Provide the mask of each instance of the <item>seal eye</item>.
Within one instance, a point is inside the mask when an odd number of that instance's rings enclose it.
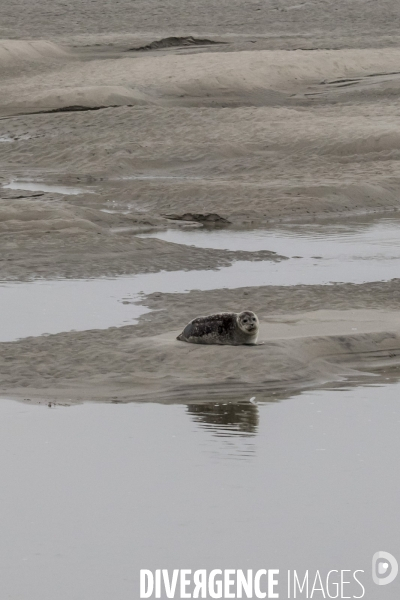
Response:
[[[247,323],[247,319],[243,319],[243,322],[246,323]]]

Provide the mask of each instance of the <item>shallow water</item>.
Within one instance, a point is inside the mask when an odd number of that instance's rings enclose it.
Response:
[[[93,193],[93,190],[86,190],[86,189],[57,185],[48,185],[40,182],[22,181],[18,181],[14,180],[7,184],[3,184],[3,187],[9,189],[17,190],[36,191],[51,192],[64,195],[77,195],[85,193]]]
[[[185,293],[191,290],[235,289],[240,287],[269,285],[324,284],[335,281],[361,283],[368,281],[388,280],[400,274],[400,259],[388,261],[364,261],[354,265],[350,273],[345,273],[341,262],[304,261],[296,266],[289,263],[295,260],[278,263],[264,261],[254,262],[238,261],[231,266],[212,271],[178,271],[153,273],[113,279],[35,281],[28,283],[0,283],[0,341],[10,341],[24,337],[75,330],[103,329],[135,323],[140,316],[150,311],[147,307],[133,302],[140,302],[145,294],[156,292],[175,293]]]
[[[326,259],[341,259],[351,262],[357,259],[376,258],[382,258],[391,259],[400,257],[400,221],[393,219],[385,219],[373,224],[360,224],[316,225],[301,225],[282,227],[266,230],[250,230],[240,231],[228,229],[219,230],[195,229],[189,231],[173,229],[165,231],[140,234],[141,238],[156,238],[164,241],[204,248],[222,249],[236,251],[254,251],[269,250],[288,257],[299,256],[306,258],[317,256]]]
[[[75,330],[80,331],[94,329],[102,329],[134,323],[140,315],[150,312],[148,308],[132,304],[126,305],[120,300],[130,291],[129,280],[120,279],[116,280],[99,279],[97,280],[71,280],[37,281],[30,283],[0,284],[0,341],[11,341],[19,338]]]
[[[37,281],[26,283],[0,283],[0,341],[9,341],[24,337],[75,330],[101,329],[135,323],[139,317],[150,311],[145,306],[133,304],[142,300],[142,294],[149,294],[154,292],[183,293],[193,290],[234,289],[242,287],[267,285],[326,284],[335,281],[361,283],[368,281],[388,280],[400,274],[400,258],[388,260],[361,260],[346,271],[341,261],[294,260],[277,263],[269,261],[239,261],[230,266],[215,270],[161,272],[120,277],[115,279],[62,280]]]
[[[399,518],[400,486],[399,478],[400,434],[399,383],[382,386],[307,393],[282,402],[255,406],[247,401],[241,404],[174,406],[151,404],[95,404],[50,408],[4,401],[0,402],[0,469],[2,480],[0,511],[2,516],[0,597],[24,600],[68,600],[75,598],[90,600],[128,600],[139,598],[139,568],[191,569],[280,569],[279,597],[287,598],[285,587],[287,569],[296,569],[299,573],[320,571],[324,579],[330,569],[364,570],[358,576],[366,589],[365,600],[397,600],[400,592],[400,579],[379,590],[371,581],[371,555],[382,549],[400,558]],[[347,596],[361,595],[361,588],[346,587]],[[323,598],[320,592],[312,597]]]
[[[273,285],[287,286],[296,285],[326,285],[334,282],[359,283],[390,280],[400,276],[400,223],[388,221],[371,226],[352,229],[344,227],[330,228],[326,234],[305,227],[286,230],[258,232],[212,231],[175,231],[156,234],[156,238],[183,243],[193,242],[204,247],[253,250],[272,249],[281,253],[290,250],[296,256],[299,252],[303,257],[276,262],[268,261],[238,261],[230,266],[214,270],[160,272],[107,279],[37,281],[29,283],[0,284],[0,341],[8,341],[28,336],[74,330],[102,329],[134,323],[150,309],[132,303],[141,301],[142,295],[155,292],[184,293],[193,290],[205,290]],[[145,237],[155,237],[154,233]]]

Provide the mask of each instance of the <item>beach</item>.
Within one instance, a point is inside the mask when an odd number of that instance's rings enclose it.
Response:
[[[397,169],[400,133],[396,104],[400,78],[396,70],[400,54],[393,37],[389,47],[382,44],[387,32],[374,23],[380,42],[363,36],[357,48],[345,46],[348,33],[341,21],[342,42],[331,47],[331,31],[318,33],[327,37],[324,47],[288,47],[288,33],[261,35],[255,24],[227,33],[221,25],[211,36],[205,24],[184,36],[150,35],[144,23],[136,35],[125,32],[122,21],[114,34],[97,31],[93,20],[85,38],[76,27],[57,36],[52,29],[39,31],[34,21],[22,21],[11,37],[0,42],[0,66],[3,81],[0,92],[1,226],[1,266],[3,283],[69,279],[111,278],[161,272],[220,270],[241,261],[281,262],[292,258],[283,245],[279,253],[267,245],[258,251],[201,247],[139,235],[153,231],[196,231],[200,228],[257,231],[296,224],[317,224],[321,231],[342,219],[349,227],[367,219],[369,226],[383,218],[397,218],[400,180]],[[244,307],[241,283],[226,303],[224,290],[215,289],[194,302],[191,287],[182,302],[157,303],[157,312],[146,312],[146,323],[126,330],[60,334],[45,340],[50,362],[54,343],[73,383],[74,397],[85,400],[90,377],[92,394],[97,376],[104,387],[105,383],[94,365],[78,379],[64,352],[63,336],[68,338],[67,347],[79,346],[83,335],[89,356],[97,356],[96,339],[120,334],[134,340],[141,327],[149,332],[148,362],[155,371],[159,366],[157,334],[166,335],[170,342],[168,377],[174,379],[174,365],[182,350],[174,334],[207,305],[209,311],[258,309],[266,320],[278,314],[268,301],[261,306],[256,298],[273,296],[276,290],[260,284],[248,290]],[[361,308],[397,306],[389,282],[382,281],[378,299],[374,287],[363,298]],[[40,395],[50,384],[49,374],[45,379],[29,378],[30,384],[4,378],[1,391],[10,395],[25,386]],[[125,398],[128,382],[132,399],[136,391],[135,373],[143,366],[123,359],[131,375],[121,376],[125,383],[119,388],[112,373],[113,396]],[[276,17],[296,13],[296,31],[300,31],[311,2],[292,9],[282,2]],[[282,290],[278,312],[292,314],[295,289]],[[204,373],[203,358],[188,364],[187,383],[201,384],[197,373]],[[122,348],[110,341],[107,359],[117,372],[125,372],[119,361]],[[344,292],[341,310],[360,308],[359,300]],[[310,307],[319,291],[315,285],[300,288]],[[254,365],[250,380],[259,381],[264,371],[263,361]],[[7,375],[9,346],[1,346],[0,355]],[[328,291],[322,309],[336,309]],[[318,19],[304,37],[309,45]],[[152,391],[152,378],[139,378]],[[176,376],[176,386],[181,387],[181,375]],[[285,372],[278,375],[285,386]],[[58,383],[52,380],[52,395]],[[120,6],[121,17],[128,6]]]

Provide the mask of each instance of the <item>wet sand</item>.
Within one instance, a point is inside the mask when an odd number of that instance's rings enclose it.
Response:
[[[127,402],[135,400],[186,401],[193,397],[242,398],[249,394],[287,393],[356,376],[360,378],[361,372],[398,369],[399,343],[398,281],[400,244],[397,232],[398,220],[341,223],[260,230],[200,229],[144,234],[136,240],[167,247],[252,257],[255,262],[237,260],[230,266],[212,270],[166,271],[113,278],[71,279],[51,279],[1,284],[0,342],[15,342],[0,344],[0,362],[3,375],[0,393],[39,402],[49,400],[69,403],[100,399]],[[260,318],[262,347],[195,346],[176,341],[176,337],[192,317],[224,310],[236,311],[238,306],[254,310]],[[267,246],[283,252],[286,246],[290,259],[268,252]],[[270,260],[256,260],[266,255]]]
[[[172,285],[182,271],[190,271],[191,285],[184,289],[142,289],[147,296],[114,293],[119,303],[128,302],[125,314],[120,304],[104,320],[100,287],[97,300],[81,310],[81,322],[69,320],[70,307],[80,300],[68,293],[46,310],[46,304],[26,290],[24,314],[38,327],[24,330],[23,318],[17,317],[20,328],[4,340],[55,332],[56,336],[31,338],[0,346],[3,368],[1,390],[9,396],[82,400],[111,395],[120,400],[151,398],[155,391],[165,389],[164,401],[176,392],[191,394],[195,386],[207,385],[209,376],[229,393],[249,384],[292,388],[344,377],[351,362],[344,348],[354,353],[352,368],[376,369],[397,357],[396,317],[390,311],[399,309],[391,291],[397,286],[395,262],[382,263],[379,249],[342,274],[340,256],[336,274],[318,275],[326,263],[315,264],[313,255],[296,266],[289,246],[254,248],[203,247],[190,242],[190,231],[215,226],[214,234],[294,224],[312,225],[322,239],[334,223],[359,218],[378,224],[383,217],[396,216],[399,207],[400,187],[398,174],[399,128],[397,97],[400,92],[399,47],[370,13],[359,20],[356,29],[368,18],[375,33],[349,45],[344,12],[335,15],[344,37],[335,46],[326,27],[315,37],[322,13],[315,7],[305,48],[278,27],[282,15],[288,27],[295,12],[298,33],[307,7],[299,8],[277,3],[276,34],[260,36],[254,21],[247,31],[203,32],[195,37],[223,43],[196,45],[185,40],[161,49],[133,50],[163,37],[161,30],[153,35],[143,26],[136,38],[121,28],[108,32],[87,30],[86,42],[75,27],[58,32],[35,29],[35,21],[20,20],[12,38],[0,43],[0,68],[3,80],[0,96],[0,231],[0,265],[2,282],[50,281],[67,278],[78,282],[83,279],[169,273]],[[238,311],[246,307],[259,311],[267,344],[251,353],[247,349],[182,347],[174,341],[175,334],[194,316],[223,309]],[[285,321],[273,340],[267,324],[284,314],[289,321],[302,310],[315,356],[342,356],[316,367],[297,337],[287,340]],[[307,315],[317,306],[346,324],[340,342],[328,324],[314,331]],[[378,311],[359,325],[363,334],[354,334],[351,313],[363,309]],[[172,230],[186,233],[174,242],[136,234]],[[245,261],[260,261],[247,270],[261,273],[248,280]],[[134,317],[133,302],[140,303],[137,326],[128,326]],[[243,363],[249,371],[246,377],[231,377]],[[279,346],[279,360],[270,359],[272,348]],[[292,300],[300,295],[304,299],[301,310]],[[322,293],[320,283],[337,282]],[[47,325],[52,312],[60,325]],[[127,7],[123,2],[116,11],[123,15]],[[359,302],[359,288],[369,295]],[[231,293],[220,287],[238,287]],[[206,287],[202,282],[212,268]],[[396,221],[390,234],[396,238]],[[325,46],[315,40],[325,36]]]
[[[27,338],[14,342],[1,344],[0,364],[3,375],[0,394],[35,401],[59,401],[67,404],[89,400],[185,402],[192,398],[239,399],[257,394],[263,397],[273,392],[288,393],[354,377],[362,378],[363,372],[398,368],[400,352],[400,322],[397,310],[359,309],[346,310],[347,296],[337,299],[338,310],[317,310],[329,293],[321,292],[313,300],[313,312],[300,312],[300,301],[295,314],[282,313],[282,305],[275,318],[258,310],[261,322],[261,340],[266,343],[257,347],[203,346],[177,342],[176,337],[183,328],[173,329],[181,316],[186,323],[192,314],[202,314],[195,307],[200,305],[204,309],[210,302],[215,303],[218,292],[149,297],[149,302],[156,311],[141,318],[139,325]],[[248,289],[241,292],[247,307],[257,310],[271,290],[260,288],[257,304],[254,297],[249,303]],[[220,298],[225,297],[225,308],[229,309],[239,293],[235,290],[220,292]],[[368,291],[373,289],[373,284],[360,290],[358,305],[368,305]],[[303,292],[308,311],[310,291],[305,287],[293,291],[300,298]],[[160,307],[170,303],[168,314]]]

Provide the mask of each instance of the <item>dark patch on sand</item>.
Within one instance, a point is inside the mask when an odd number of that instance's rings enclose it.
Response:
[[[133,48],[128,49],[127,51],[145,51],[163,49],[177,47],[200,46],[212,45],[221,44],[225,44],[228,42],[221,42],[208,39],[195,38],[191,36],[180,37],[176,37],[172,36],[172,37],[163,38],[163,39],[154,41],[144,46]]]
[[[164,215],[166,219],[185,221],[193,221],[201,223],[212,224],[231,224],[228,220],[215,213],[208,213],[204,214],[196,213],[186,213],[182,215]]]

